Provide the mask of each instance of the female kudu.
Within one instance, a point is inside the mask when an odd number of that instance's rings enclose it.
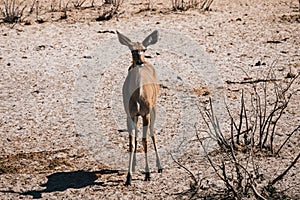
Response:
[[[141,116],[143,120],[143,136],[142,141],[145,154],[145,173],[146,171],[145,181],[150,181],[150,173],[147,155],[148,151],[148,131],[150,128],[150,135],[153,142],[156,155],[156,164],[158,168],[158,172],[161,173],[163,168],[160,163],[160,159],[157,151],[155,130],[154,129],[154,124],[156,116],[156,111],[157,97],[159,90],[159,86],[156,73],[154,67],[149,63],[145,61],[144,53],[149,45],[155,44],[158,39],[158,31],[155,31],[144,39],[143,43],[137,42],[133,42],[121,33],[117,32],[118,38],[120,43],[129,47],[132,54],[133,62],[129,68],[128,73],[123,86],[123,100],[124,106],[127,116],[127,125],[129,136],[129,149],[130,155],[127,179],[125,185],[131,185],[132,173],[135,169],[136,162],[137,136],[138,131],[137,126],[138,117]]]

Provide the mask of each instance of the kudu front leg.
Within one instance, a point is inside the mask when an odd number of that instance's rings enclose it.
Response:
[[[137,147],[137,143],[138,131],[137,125],[138,119],[137,115],[135,118],[134,116],[134,122],[135,128],[134,126],[135,130],[134,128],[135,132],[134,143],[135,145],[133,146],[135,146],[133,155],[132,168],[132,172],[135,172],[136,164]]]

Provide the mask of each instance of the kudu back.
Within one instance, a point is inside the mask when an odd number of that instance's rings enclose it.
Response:
[[[125,185],[131,185],[132,174],[135,170],[136,162],[137,140],[138,129],[137,127],[138,117],[141,116],[143,120],[143,136],[142,140],[145,154],[145,181],[150,181],[150,172],[147,155],[148,153],[148,134],[149,130],[153,142],[156,155],[156,164],[158,168],[158,172],[162,173],[162,168],[157,150],[156,141],[156,136],[154,128],[155,118],[156,120],[157,98],[159,91],[159,86],[156,73],[154,68],[150,63],[146,62],[144,54],[148,46],[156,43],[158,39],[158,31],[153,31],[150,35],[146,37],[142,43],[138,42],[133,42],[127,37],[117,31],[118,38],[120,43],[129,47],[132,54],[132,65],[128,68],[128,73],[123,86],[123,102],[125,111],[127,115],[127,125],[129,136],[129,153],[130,151],[129,164],[127,178]]]

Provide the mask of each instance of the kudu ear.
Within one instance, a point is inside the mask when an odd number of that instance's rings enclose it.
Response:
[[[146,48],[150,45],[155,44],[158,40],[158,31],[156,30],[154,31],[150,34],[150,35],[146,37],[142,43],[145,48],[146,46]]]
[[[116,31],[118,36],[119,42],[123,45],[128,46],[130,50],[133,50],[132,45],[132,44],[131,40],[124,35],[117,31]]]

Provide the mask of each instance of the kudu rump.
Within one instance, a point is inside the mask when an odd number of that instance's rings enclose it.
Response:
[[[120,43],[129,47],[132,54],[133,62],[129,68],[128,73],[123,86],[123,100],[124,106],[127,116],[127,125],[129,136],[129,151],[130,155],[129,160],[129,164],[127,178],[125,185],[131,185],[132,174],[135,170],[136,160],[138,127],[137,129],[138,116],[141,116],[143,120],[143,135],[142,139],[145,155],[145,181],[150,181],[150,172],[147,155],[148,153],[148,132],[150,129],[150,135],[152,139],[156,156],[156,164],[158,168],[158,172],[161,173],[163,168],[162,168],[157,150],[154,126],[156,115],[157,96],[159,91],[159,86],[156,73],[154,68],[150,63],[146,62],[144,54],[148,46],[156,43],[158,39],[158,31],[155,31],[144,39],[143,43],[137,42],[133,42],[121,33],[117,32],[119,41]]]

